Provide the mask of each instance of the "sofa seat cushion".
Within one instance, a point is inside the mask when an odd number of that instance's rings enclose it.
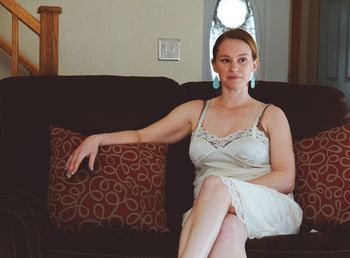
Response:
[[[296,160],[296,170],[297,176],[296,181],[295,198],[302,208],[304,213],[304,223],[307,228],[315,228],[321,230],[328,230],[332,228],[346,227],[350,228],[350,124],[336,127],[319,133],[315,136],[296,141],[294,145]]]
[[[124,231],[130,230],[163,232],[168,231],[165,207],[165,176],[167,145],[154,143],[112,145],[100,147],[94,166],[94,171],[89,170],[86,163],[81,165],[76,175],[70,178],[66,176],[65,166],[69,156],[83,140],[84,136],[66,129],[53,127],[51,131],[51,160],[49,180],[48,207],[51,220],[55,227],[66,232],[78,231],[87,232],[101,230]]]
[[[168,232],[166,233],[142,232],[116,232],[72,233],[66,234],[61,232],[53,231],[49,237],[49,244],[47,257],[64,258],[72,257],[77,258],[87,258],[120,257],[149,258],[174,257],[177,252],[179,236]]]
[[[49,236],[47,258],[101,258],[105,257],[132,258],[175,258],[177,254],[179,234],[165,233],[161,234],[145,232],[130,232],[126,233],[122,232],[86,233],[73,233],[65,234],[61,232],[53,231]],[[343,231],[336,232],[327,232],[305,233],[279,236],[275,236],[258,239],[247,240],[246,247],[248,258],[336,258],[349,257],[350,253],[349,238],[349,232]]]
[[[274,236],[260,239],[248,240],[246,246],[247,253],[249,258],[290,258],[294,257],[299,258],[341,258],[350,257],[350,239],[348,229],[335,232],[326,232],[304,233],[288,235]]]

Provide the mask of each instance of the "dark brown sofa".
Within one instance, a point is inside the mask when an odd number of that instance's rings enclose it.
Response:
[[[92,232],[76,232],[66,233],[54,227],[48,215],[47,207],[48,185],[48,173],[50,161],[50,148],[49,129],[52,125],[72,130],[87,135],[95,133],[140,128],[162,117],[178,104],[196,98],[207,99],[217,94],[211,87],[210,82],[191,82],[180,85],[172,79],[153,77],[87,76],[61,76],[57,77],[19,77],[0,80],[0,125],[1,129],[0,152],[0,257],[97,257],[176,257],[182,215],[192,204],[192,193],[193,167],[188,156],[189,138],[168,147],[165,188],[167,222],[170,230],[166,233],[129,231],[99,230]],[[349,122],[349,109],[345,101],[344,94],[334,88],[317,85],[298,85],[280,82],[259,81],[256,87],[251,93],[254,97],[281,107],[289,119],[294,141],[300,140]],[[252,240],[248,240],[246,246],[249,258],[278,257],[321,258],[350,257],[350,238],[349,219],[343,218],[344,223],[323,224],[315,228],[317,232],[309,233],[312,227],[305,222],[300,234],[270,237]],[[345,200],[349,201],[349,171],[343,173],[345,185]],[[350,213],[348,208],[344,213]]]

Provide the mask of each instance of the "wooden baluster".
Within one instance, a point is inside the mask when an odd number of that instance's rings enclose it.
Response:
[[[19,32],[18,27],[19,29],[19,21],[16,15],[14,13],[12,16],[12,54],[11,52],[12,58],[11,67],[12,75],[14,76],[18,76],[18,61],[19,43],[18,38],[19,40]]]
[[[58,75],[58,40],[59,26],[58,19],[59,21],[59,16],[62,11],[61,7],[53,7],[41,6],[38,10],[40,17],[41,30],[40,37],[40,48],[39,69],[41,75]]]

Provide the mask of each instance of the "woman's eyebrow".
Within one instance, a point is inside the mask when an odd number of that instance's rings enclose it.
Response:
[[[239,56],[249,56],[249,54],[247,53],[243,53],[241,54],[237,55]]]
[[[240,57],[245,56],[249,56],[249,54],[247,53],[243,53],[236,56]],[[223,57],[229,57],[229,58],[232,56],[225,54],[220,55],[218,56],[222,58]]]

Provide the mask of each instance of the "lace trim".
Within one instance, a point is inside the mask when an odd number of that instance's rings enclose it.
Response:
[[[234,132],[225,137],[218,137],[212,134],[208,131],[203,128],[204,127],[199,127],[198,131],[197,136],[205,140],[210,143],[210,144],[216,148],[222,148],[226,146],[232,142],[240,138],[247,137],[254,137],[260,140],[263,144],[267,145],[269,144],[269,140],[266,136],[264,132],[260,130],[256,127],[251,127],[245,130],[240,130],[236,132]]]
[[[260,232],[254,233],[250,232],[250,230],[245,220],[243,211],[243,207],[241,199],[240,194],[235,184],[230,180],[224,177],[220,176],[219,176],[224,184],[227,186],[230,195],[232,199],[232,204],[235,209],[236,213],[236,214],[246,226],[248,231],[248,238],[250,239],[261,238],[264,236],[264,232]]]
[[[240,194],[236,186],[232,181],[220,176],[221,179],[223,183],[227,186],[228,186],[228,190],[230,194],[232,199],[232,203],[235,209],[236,213],[237,216],[246,224],[244,220],[243,208],[240,196]]]

